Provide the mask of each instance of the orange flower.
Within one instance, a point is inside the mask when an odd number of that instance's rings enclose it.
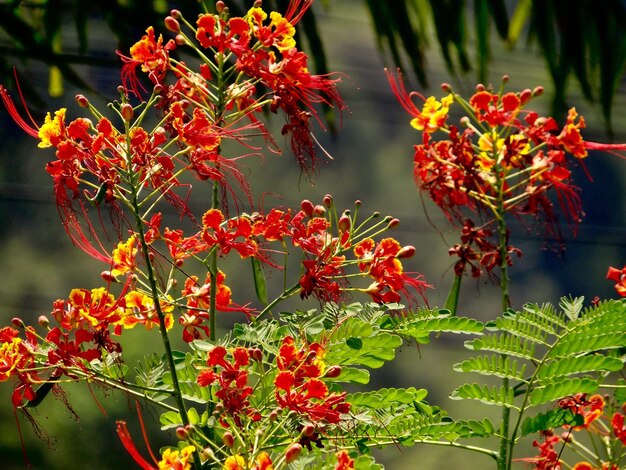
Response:
[[[341,450],[336,453],[337,463],[334,470],[347,470],[354,469],[354,460],[351,458],[346,450]]]
[[[159,470],[187,470],[191,469],[191,462],[193,458],[191,454],[195,451],[195,446],[189,445],[180,450],[175,450],[168,448],[165,449],[162,455],[162,459],[158,463]]]
[[[113,268],[110,273],[114,277],[131,272],[136,268],[136,259],[138,251],[137,246],[137,240],[135,235],[133,235],[125,242],[120,242],[117,247],[113,252]]]

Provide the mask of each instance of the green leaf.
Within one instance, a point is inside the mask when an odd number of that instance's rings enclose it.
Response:
[[[496,386],[488,387],[490,386],[475,383],[471,384],[465,384],[455,390],[450,396],[451,399],[470,399],[477,400],[489,405],[503,406],[519,410],[519,408],[514,405],[514,392],[512,388],[506,388],[503,386],[498,387]]]
[[[568,409],[557,408],[550,410],[545,413],[541,413],[533,417],[527,417],[523,422],[521,428],[522,436],[546,430],[551,430],[565,425],[576,426],[580,425],[584,423],[584,417]]]
[[[551,383],[545,386],[537,387],[533,389],[530,395],[530,405],[535,406],[554,401],[567,396],[579,393],[585,393],[590,394],[596,392],[598,388],[598,381],[588,378],[571,378],[555,383]]]
[[[362,349],[363,345],[363,341],[359,338],[355,337],[351,337],[346,340],[346,344],[351,348],[357,350],[358,350]]]
[[[623,359],[597,354],[596,355],[568,357],[556,360],[546,362],[538,369],[536,377],[539,382],[553,381],[558,378],[574,374],[605,371],[611,371],[616,372],[621,370],[624,366]]]
[[[168,411],[162,414],[161,413],[159,420],[161,424],[161,430],[165,430],[175,428],[183,424],[181,416],[178,412]]]
[[[251,257],[252,268],[255,290],[258,299],[265,307],[268,303],[268,296],[265,275],[262,268],[260,261],[255,257]]]
[[[533,0],[518,0],[514,11],[510,20],[507,39],[511,46],[516,44],[523,30],[531,15],[533,4]]]
[[[341,370],[341,374],[337,377],[332,379],[326,378],[327,381],[332,382],[351,383],[368,384],[370,380],[370,374],[367,370],[351,367],[346,366],[342,366]]]
[[[517,361],[501,355],[493,355],[491,356],[473,357],[455,365],[454,370],[460,372],[475,372],[480,374],[512,379],[524,382],[523,378],[526,367],[526,363],[519,366]]]

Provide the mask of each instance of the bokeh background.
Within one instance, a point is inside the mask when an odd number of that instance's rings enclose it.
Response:
[[[427,295],[430,306],[442,305],[452,278],[452,261],[446,252],[457,239],[436,207],[421,198],[412,179],[412,146],[420,137],[409,125],[409,118],[395,100],[384,76],[384,66],[396,66],[387,54],[381,52],[372,27],[373,20],[363,1],[334,0],[315,4],[316,21],[325,46],[329,70],[342,72],[341,90],[349,109],[343,114],[336,133],[315,134],[334,160],[322,158],[312,181],[303,177],[290,154],[249,160],[245,165],[256,195],[263,195],[263,205],[297,206],[303,198],[318,203],[327,192],[332,194],[339,208],[351,208],[356,199],[362,200],[361,214],[377,211],[398,217],[402,222],[393,236],[417,248],[416,256],[407,263],[408,270],[421,272],[434,287]],[[101,266],[70,245],[59,219],[44,165],[51,156],[17,128],[5,112],[0,112],[0,325],[17,316],[34,323],[40,314],[48,314],[53,300],[63,297],[74,287],[99,287]],[[530,234],[521,226],[511,240],[525,255],[513,266],[511,296],[516,308],[527,302],[557,302],[562,295],[608,298],[615,296],[612,283],[604,279],[608,265],[620,267],[626,264],[626,233],[624,196],[626,160],[615,155],[592,153],[585,162],[591,181],[581,167],[575,170],[575,180],[581,188],[586,216],[576,236],[564,225],[565,252],[555,250],[543,239]],[[134,468],[115,434],[115,419],[127,419],[135,436],[141,441],[133,403],[127,396],[81,386],[67,386],[70,409],[57,400],[47,399],[32,412],[36,426],[14,415],[10,404],[11,383],[1,383],[0,394],[0,469],[26,468],[21,442],[34,469],[85,468],[89,469]],[[430,402],[450,411],[451,416],[465,418],[490,416],[493,411],[483,404],[448,400],[448,394],[466,378],[452,371],[452,365],[463,358],[463,338],[443,335],[428,345],[404,347],[393,364],[373,373],[371,385],[427,387]],[[521,42],[514,49],[493,37],[486,82],[498,87],[503,74],[510,75],[508,90],[544,85],[546,95],[531,104],[541,113],[550,113],[554,89],[543,55],[534,41]],[[377,454],[388,469],[438,468],[443,464],[452,468],[479,469],[491,466],[486,458],[446,448],[419,446],[410,448],[392,447]],[[626,84],[622,80],[613,103],[613,134],[608,133],[600,106],[585,99],[574,79],[567,81],[567,102],[585,115],[588,125],[585,135],[588,140],[626,142]],[[62,95],[49,96],[50,72],[45,64],[32,58],[7,54],[1,59],[18,65],[20,81],[29,85],[41,99],[34,101],[34,112],[68,106],[70,116],[78,115],[73,99],[77,89],[66,80]],[[450,82],[458,93],[469,95],[476,84],[476,66],[468,73],[452,72],[445,64],[432,27],[427,28],[425,58],[429,88],[420,85],[410,70],[405,73],[409,86],[425,94],[439,94],[438,83]],[[487,281],[465,279],[458,313],[486,320],[499,314],[498,288]],[[95,13],[89,17],[89,53],[103,64],[117,60],[113,52],[121,46],[106,26],[108,19]],[[115,97],[119,79],[117,68],[85,64],[74,67],[80,77],[97,92],[88,94],[92,100]],[[246,265],[242,274],[233,266],[228,273],[236,301],[243,303],[253,295]],[[159,347],[150,336],[134,330],[126,350],[132,358]],[[60,42],[70,51],[78,41],[69,14],[64,19]],[[201,208],[208,200],[208,189],[195,189],[191,203]],[[149,408],[144,410],[144,420],[157,428],[158,414]],[[136,24],[130,42],[138,40],[148,24]],[[156,450],[163,438],[157,431],[150,439]],[[2,32],[0,46],[13,40]],[[97,408],[96,399],[106,408],[106,416]],[[470,53],[476,45],[468,38]]]

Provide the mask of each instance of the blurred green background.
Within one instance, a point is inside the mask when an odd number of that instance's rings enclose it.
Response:
[[[443,304],[452,275],[452,263],[446,249],[458,239],[436,207],[421,198],[412,179],[412,146],[420,137],[409,125],[409,118],[393,97],[382,68],[395,65],[389,54],[379,52],[389,41],[376,42],[371,11],[363,1],[335,0],[315,4],[315,17],[325,49],[328,69],[343,73],[341,90],[349,109],[344,113],[337,134],[318,132],[316,136],[335,160],[321,159],[313,183],[302,178],[290,154],[249,160],[246,165],[256,196],[264,195],[263,206],[280,205],[296,207],[303,198],[318,203],[326,193],[332,193],[339,208],[351,208],[356,199],[362,200],[361,214],[377,211],[401,218],[395,235],[402,243],[416,245],[417,255],[406,263],[406,270],[421,272],[434,287],[427,295],[431,306]],[[49,179],[43,168],[50,155],[17,128],[5,112],[0,112],[0,256],[3,266],[0,276],[0,324],[7,324],[14,315],[34,323],[40,314],[48,314],[53,300],[64,297],[73,287],[99,287],[102,266],[73,247],[64,234],[54,203]],[[580,167],[574,176],[582,191],[586,216],[576,238],[563,226],[566,251],[562,254],[546,247],[545,240],[525,233],[523,226],[511,240],[525,255],[513,266],[511,295],[516,308],[524,302],[557,302],[561,295],[615,297],[612,283],[604,279],[609,264],[620,267],[626,263],[626,233],[624,197],[626,161],[614,155],[592,153],[585,162],[594,181],[589,181]],[[60,401],[48,399],[32,412],[38,428],[17,417],[28,458],[36,469],[86,468],[90,469],[135,468],[115,435],[115,419],[126,419],[142,449],[133,400],[118,393],[91,389],[84,384],[67,387],[71,412]],[[453,402],[446,397],[463,378],[452,371],[452,365],[463,358],[463,338],[445,335],[424,346],[407,345],[392,365],[374,373],[371,385],[427,387],[430,402],[450,411],[453,416],[465,418],[488,416],[494,411],[479,403]],[[485,82],[499,85],[502,74],[510,75],[509,90],[545,85],[546,96],[532,102],[534,109],[549,114],[555,92],[553,79],[537,40],[519,43],[513,50],[492,35]],[[423,60],[430,88],[421,86],[409,68],[406,74],[410,87],[426,94],[439,94],[438,83],[447,82],[464,95],[472,93],[480,66],[475,60],[476,40],[468,31],[469,72],[451,71],[442,55],[433,24],[423,30]],[[410,448],[392,447],[377,454],[388,469],[451,467],[467,469],[489,468],[491,464],[485,457],[445,448],[418,446]],[[614,135],[608,135],[601,105],[587,101],[579,84],[573,78],[566,81],[566,105],[574,106],[587,118],[587,140],[626,142],[626,82],[617,82],[612,114]],[[31,87],[35,111],[54,110],[67,105],[69,117],[78,115],[73,99],[76,90],[68,80],[61,96],[49,96],[50,71],[44,62],[6,52],[2,57],[3,63],[18,65],[20,81]],[[0,469],[26,468],[17,427],[10,403],[11,383],[0,383]],[[487,319],[498,315],[498,289],[487,281],[465,280],[459,311],[464,315]],[[88,19],[89,56],[103,64],[116,61],[114,50],[122,47],[105,24],[114,20],[94,11]],[[97,92],[88,96],[114,98],[119,81],[117,68],[78,64],[72,70]],[[227,273],[237,302],[244,303],[253,295],[246,264],[240,274],[234,265]],[[160,348],[156,337],[134,330],[125,350],[132,357]],[[65,51],[80,53],[71,11],[62,17],[59,40]],[[198,186],[191,202],[196,207],[204,207],[209,191]],[[129,44],[139,39],[149,23],[137,24],[126,38]],[[158,427],[158,414],[146,408],[143,415],[149,426]],[[0,41],[8,52],[15,41],[5,29]],[[155,431],[151,437],[154,450],[168,439]],[[594,96],[599,97],[599,78],[589,80]],[[95,404],[92,391],[108,413],[104,416]],[[519,2],[506,2],[510,13]],[[574,9],[589,2],[570,2]],[[404,49],[398,55],[410,65]],[[533,449],[528,445],[525,455],[532,455]],[[166,2],[154,2],[157,10]]]

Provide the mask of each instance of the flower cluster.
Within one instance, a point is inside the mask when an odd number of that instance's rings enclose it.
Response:
[[[539,456],[519,460],[533,463],[535,469],[540,470],[546,469],[557,470],[563,468],[563,462],[560,458],[562,451],[558,451],[554,448],[559,444],[570,448],[578,454],[583,455],[586,459],[575,464],[571,469],[582,470],[618,470],[620,460],[626,441],[626,428],[624,424],[625,415],[623,410],[611,410],[602,396],[597,394],[590,397],[582,393],[559,400],[558,405],[560,409],[571,411],[574,418],[578,418],[579,425],[563,426],[564,431],[560,436],[550,431],[546,431],[543,442],[534,441],[534,445],[539,448]],[[577,439],[575,434],[582,431],[587,431],[593,443],[593,448],[596,455]],[[605,454],[599,454],[603,449]],[[594,462],[589,462],[591,456]]]
[[[571,183],[570,161],[565,157],[569,153],[579,164],[586,157],[588,145],[580,133],[585,126],[584,119],[572,108],[563,127],[559,127],[554,118],[541,116],[525,107],[532,98],[543,93],[540,87],[519,92],[494,92],[481,84],[467,102],[447,85],[441,87],[450,94],[439,101],[432,97],[426,99],[415,92],[407,92],[401,79],[387,72],[394,93],[404,108],[412,117],[411,125],[423,133],[422,143],[415,145],[413,164],[415,181],[443,211],[449,220],[457,222],[463,227],[465,240],[450,251],[461,260],[454,266],[457,273],[469,265],[473,276],[490,271],[503,261],[493,259],[494,245],[488,240],[492,232],[490,225],[510,214],[520,219],[532,218],[532,224],[541,223],[547,236],[560,239],[555,203],[549,195],[553,193],[566,220],[575,230],[584,215],[578,188]],[[459,126],[447,123],[451,107],[456,103],[465,114]],[[467,235],[476,224],[469,218],[480,217],[481,227],[470,240]],[[425,101],[421,108],[413,99],[417,97]]]

